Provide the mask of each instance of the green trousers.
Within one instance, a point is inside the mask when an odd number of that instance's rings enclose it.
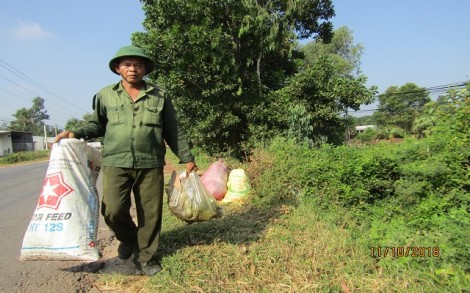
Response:
[[[138,252],[135,257],[135,261],[140,262],[148,261],[156,254],[162,225],[162,214],[164,182],[163,168],[137,169],[133,169],[103,166],[102,170],[103,174],[103,191],[101,212],[107,225],[113,230],[117,239],[122,242],[138,241]],[[135,195],[134,196],[137,214],[137,226],[130,213],[131,203],[131,194]]]

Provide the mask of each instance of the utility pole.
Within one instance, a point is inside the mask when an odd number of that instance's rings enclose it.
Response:
[[[45,149],[48,150],[48,145],[47,136],[46,125],[44,125],[44,137],[45,145]]]

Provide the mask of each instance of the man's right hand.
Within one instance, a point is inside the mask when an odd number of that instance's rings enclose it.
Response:
[[[69,131],[64,131],[62,132],[55,137],[54,143],[56,143],[60,141],[61,139],[68,138],[74,138],[75,136],[75,134],[73,132]]]

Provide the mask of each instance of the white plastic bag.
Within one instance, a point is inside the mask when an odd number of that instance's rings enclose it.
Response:
[[[99,214],[99,198],[96,186],[96,182],[101,166],[101,153],[96,149],[87,145],[87,143],[76,139],[63,139],[58,143],[53,145],[46,175],[36,208],[23,239],[20,260],[73,260],[94,261],[99,259],[98,247],[96,245]]]
[[[169,207],[172,213],[180,219],[189,223],[209,220],[217,216],[219,211],[215,198],[209,193],[201,181],[198,175],[192,172],[186,177],[177,175],[174,170],[167,189],[168,202]]]

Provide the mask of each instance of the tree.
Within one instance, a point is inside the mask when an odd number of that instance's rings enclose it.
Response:
[[[8,130],[9,128],[6,121],[0,120],[0,130]]]
[[[149,77],[154,81],[158,82],[172,97],[182,122],[188,129],[190,141],[211,153],[228,152],[240,153],[241,145],[252,137],[252,130],[263,125],[258,125],[257,111],[269,102],[269,93],[283,87],[287,78],[297,73],[296,60],[301,57],[296,46],[296,40],[313,36],[329,42],[332,35],[332,24],[328,20],[335,14],[330,0],[271,1],[237,0],[217,1],[213,0],[141,0],[146,16],[144,26],[147,32],[135,32],[132,37],[133,43],[144,48],[157,61],[157,70]]]
[[[353,123],[355,126],[366,125],[376,125],[376,122],[373,116],[363,116],[359,117],[353,117]]]
[[[87,121],[91,118],[92,114],[90,113],[85,113],[82,118],[83,119],[72,118],[68,120],[67,121],[65,127],[66,130],[74,129],[79,128]]]
[[[468,116],[470,113],[470,82],[467,82],[466,87],[460,91],[454,90],[448,91],[446,95],[440,96],[434,101],[425,104],[422,112],[419,117],[416,118],[413,124],[413,132],[422,136],[428,136],[437,131],[449,135],[452,129],[454,133],[463,133],[470,137]]]
[[[92,114],[90,113],[85,113],[82,117],[82,119],[72,118],[68,120],[67,121],[65,127],[66,130],[71,130],[79,128],[84,125],[85,122],[91,119]],[[97,142],[102,142],[103,140],[102,136],[97,138],[91,139],[88,141]]]
[[[412,131],[414,120],[422,113],[423,107],[425,104],[431,101],[428,93],[425,88],[421,88],[413,83],[407,83],[401,87],[393,86],[388,88],[384,94],[380,95],[378,99],[379,101],[378,111],[373,115],[379,126],[397,126],[410,134]]]
[[[301,47],[305,57],[301,68],[301,72],[292,78],[287,86],[280,91],[282,95],[288,95],[290,100],[289,105],[297,105],[292,107],[287,107],[287,117],[290,117],[288,135],[293,135],[297,139],[303,138],[312,141],[322,137],[333,143],[341,143],[344,139],[343,135],[347,128],[353,124],[353,119],[344,119],[342,116],[348,108],[359,109],[361,104],[370,104],[374,100],[373,96],[377,90],[375,86],[368,89],[365,87],[366,77],[361,74],[360,61],[363,51],[363,45],[354,43],[353,32],[344,26],[334,31],[331,42],[327,43],[317,40],[312,41]],[[300,113],[298,107],[302,107]]]
[[[354,43],[353,32],[345,26],[343,26],[334,31],[334,32],[331,42],[327,43],[318,41],[312,41],[301,47],[302,51],[305,55],[304,62],[306,66],[311,66],[317,62],[321,58],[327,56],[330,58],[337,74],[341,76],[359,76],[361,72],[360,66],[362,62],[360,62],[364,49],[363,45]]]
[[[10,127],[13,130],[21,131],[30,132],[34,135],[44,135],[44,120],[49,120],[49,115],[48,115],[44,105],[45,100],[40,97],[36,97],[32,100],[33,104],[32,107],[28,109],[24,108],[19,109],[13,116],[17,119],[11,122]]]
[[[319,140],[337,144],[344,142],[344,135],[346,128],[352,122],[342,117],[347,108],[358,109],[362,103],[372,103],[375,92],[375,87],[368,89],[364,85],[367,79],[363,76],[353,78],[343,76],[336,71],[334,61],[327,57],[322,57],[312,66],[308,67],[290,80],[285,87],[274,93],[277,103],[272,104],[270,112],[277,112],[278,122],[286,128],[286,134],[299,140],[306,140],[311,143]]]

